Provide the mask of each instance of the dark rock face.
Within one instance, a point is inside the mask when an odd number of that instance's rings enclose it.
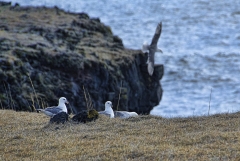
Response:
[[[71,104],[67,107],[75,113],[86,109],[88,104],[85,98],[90,97],[93,107],[97,110],[104,110],[104,103],[109,100],[113,102],[113,110],[121,110],[134,111],[140,114],[148,114],[152,108],[160,102],[162,94],[162,89],[159,81],[163,75],[163,65],[155,67],[153,76],[148,75],[146,63],[147,59],[147,55],[137,50],[124,49],[121,39],[113,35],[110,28],[101,23],[99,19],[91,19],[87,14],[83,13],[74,14],[65,12],[57,8],[48,8],[42,7],[38,8],[30,7],[11,6],[7,4],[0,5],[1,10],[0,15],[1,22],[0,29],[0,79],[1,83],[0,88],[0,107],[18,110],[23,110],[32,111],[36,108],[41,108],[54,105],[58,102],[59,97],[66,97]]]

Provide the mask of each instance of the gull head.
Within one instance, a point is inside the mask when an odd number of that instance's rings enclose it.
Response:
[[[105,104],[105,109],[107,109],[111,108],[112,110],[112,102],[111,101],[107,101]]]
[[[64,103],[68,104],[69,103],[65,97],[61,97],[59,100],[59,104],[66,104]]]

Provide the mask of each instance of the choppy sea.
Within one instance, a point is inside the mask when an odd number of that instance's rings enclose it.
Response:
[[[114,34],[122,38],[125,48],[140,49],[144,41],[150,42],[158,22],[162,21],[162,33],[157,46],[163,50],[163,54],[156,53],[156,64],[164,64],[165,70],[164,76],[161,82],[164,91],[162,99],[159,105],[152,110],[150,114],[168,117],[176,117],[195,116],[219,113],[232,112],[240,111],[240,1],[238,0],[174,0],[148,0],[150,1],[140,0],[133,1],[125,0],[100,0],[102,1],[94,0],[67,0],[12,0],[12,4],[18,3],[22,6],[56,6],[67,11],[74,12],[85,12],[92,17],[99,17],[102,22],[111,27]]]

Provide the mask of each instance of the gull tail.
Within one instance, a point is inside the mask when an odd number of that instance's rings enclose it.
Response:
[[[158,52],[163,53],[161,49],[157,48],[156,52]]]
[[[148,72],[150,76],[151,74],[151,77],[154,71],[154,64],[152,62],[148,62]]]
[[[133,117],[137,117],[139,115],[135,112],[129,112],[130,116]]]
[[[42,109],[36,109],[37,113],[42,112],[44,110]]]

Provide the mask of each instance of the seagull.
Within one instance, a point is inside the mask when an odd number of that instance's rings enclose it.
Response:
[[[157,27],[154,35],[152,39],[152,41],[150,45],[147,45],[149,44],[145,42],[142,47],[142,51],[144,52],[149,51],[148,56],[147,65],[148,63],[148,71],[149,75],[153,76],[152,75],[154,70],[154,58],[155,52],[161,52],[162,54],[162,50],[157,48],[157,46],[158,40],[161,34],[162,26],[162,22],[160,22]]]
[[[112,107],[112,103],[111,101],[107,101],[105,104],[105,111],[101,111],[97,113],[102,114],[109,116],[111,118],[117,117],[124,118],[135,117],[139,115],[135,112],[121,111],[113,111]]]
[[[124,119],[132,117],[136,117],[139,115],[135,112],[121,111],[114,111],[114,116],[117,117],[124,118]]]
[[[67,114],[67,108],[65,104],[66,102],[68,105],[68,102],[66,98],[65,97],[61,97],[59,100],[59,102],[58,106],[56,106],[48,107],[44,109],[36,109],[38,113],[40,111],[47,115],[47,116],[52,117],[57,114],[61,112],[66,112]]]
[[[110,118],[114,118],[114,113],[112,107],[112,102],[111,101],[107,101],[105,104],[105,111],[100,111],[97,113],[102,114],[109,116]]]

